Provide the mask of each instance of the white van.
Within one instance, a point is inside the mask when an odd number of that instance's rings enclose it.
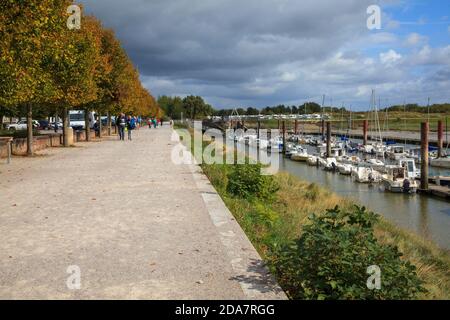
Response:
[[[85,119],[84,110],[72,110],[70,111],[69,112],[69,126],[71,127],[75,130],[81,130],[85,129]],[[95,113],[93,112],[89,112],[89,125],[91,129],[93,128],[96,122],[95,117]]]

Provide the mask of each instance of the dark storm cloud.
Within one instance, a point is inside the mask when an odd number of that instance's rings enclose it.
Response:
[[[94,14],[102,20],[106,26],[114,29],[141,73],[144,83],[156,94],[201,94],[220,107],[226,107],[230,104],[241,104],[261,106],[276,103],[294,102],[331,91],[337,95],[358,95],[358,86],[387,82],[375,69],[383,68],[390,69],[394,78],[401,77],[403,71],[397,71],[389,65],[383,67],[369,61],[358,53],[347,53],[337,58],[336,54],[353,43],[363,43],[368,37],[366,9],[374,0],[240,0],[151,0],[147,1],[137,0],[120,1],[116,0],[83,0],[86,11]],[[382,39],[391,39],[388,34]],[[360,88],[360,95],[366,92]]]

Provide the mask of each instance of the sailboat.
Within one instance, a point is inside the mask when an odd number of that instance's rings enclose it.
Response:
[[[366,146],[366,150],[371,152],[366,152],[374,155],[378,157],[382,157],[384,159],[386,147],[383,143],[383,138],[382,138],[380,122],[379,118],[378,109],[380,106],[380,98],[377,107],[375,95],[375,91],[372,89],[371,106],[371,114],[373,114],[373,122],[375,125],[375,129],[374,131],[376,135],[375,139],[371,134],[371,140],[373,141],[370,146],[371,147]]]

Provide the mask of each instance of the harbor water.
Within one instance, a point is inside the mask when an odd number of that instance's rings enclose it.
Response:
[[[303,180],[325,187],[341,196],[350,198],[358,204],[363,206],[376,213],[381,215],[400,228],[406,229],[422,237],[435,243],[443,249],[450,250],[450,203],[443,199],[417,194],[413,195],[405,194],[391,193],[380,189],[380,184],[375,184],[371,185],[367,184],[357,183],[349,176],[340,175],[339,173],[328,172],[313,166],[309,166],[303,162],[295,162],[279,154],[279,170],[287,172],[294,175]],[[248,148],[253,148],[237,142],[235,145],[238,151],[248,153]],[[432,168],[431,174],[435,174],[448,175],[448,170]],[[308,149],[311,153],[313,147],[308,146]]]

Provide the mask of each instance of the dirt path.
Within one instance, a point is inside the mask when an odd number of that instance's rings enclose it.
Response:
[[[133,142],[121,142],[112,137],[100,142],[83,143],[74,148],[45,150],[45,155],[34,158],[14,158],[11,165],[0,164],[0,299],[110,299],[214,299],[285,298],[263,268],[256,252],[213,190],[195,166],[173,164],[170,159],[171,148],[176,143],[170,141],[172,130],[166,127],[155,130],[142,129],[136,132]],[[67,288],[67,267],[79,266],[81,273],[81,289]]]

